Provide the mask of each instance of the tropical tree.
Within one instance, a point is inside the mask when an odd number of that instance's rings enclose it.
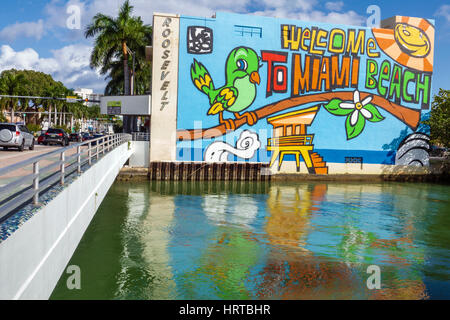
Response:
[[[24,86],[24,90],[25,95],[30,96],[40,97],[45,95],[45,92],[48,86],[50,86],[57,82],[49,75],[42,72],[35,71],[31,70],[21,70],[17,73],[23,74],[25,81]],[[32,98],[30,99],[25,99],[23,111],[40,112],[45,111],[44,109],[43,102],[47,100],[36,98]],[[39,120],[39,114],[34,114],[27,118],[27,123],[31,123],[38,124]]]
[[[62,101],[56,100],[44,100],[43,102],[44,108],[48,110],[48,114],[49,126],[53,119],[53,124],[57,125],[58,116],[57,115],[58,111],[61,111],[62,105]],[[44,87],[44,96],[49,97],[57,98],[61,98],[65,96],[65,93],[67,89],[63,86],[61,82],[54,82]]]
[[[126,0],[121,7],[116,18],[99,13],[94,16],[92,23],[87,26],[85,30],[85,38],[95,37],[94,48],[91,55],[90,63],[92,68],[99,68],[102,75],[108,74],[114,84],[114,91],[118,91],[118,85],[121,81],[116,77],[123,76],[123,94],[131,94],[130,85],[130,57],[128,49],[135,53],[136,59],[135,63],[136,70],[140,70],[145,66],[142,59],[145,55],[145,46],[151,43],[151,38],[152,30],[151,26],[144,24],[140,17],[132,16],[133,9],[128,0]],[[122,60],[123,71],[122,76],[117,70],[117,66]]]
[[[49,75],[44,73],[31,70],[19,70],[11,69],[3,71],[0,75],[0,94],[7,95],[22,96],[45,97],[62,98],[74,91],[68,89],[60,82],[56,81]],[[0,99],[0,105],[1,111],[6,110],[13,111],[40,112],[49,111],[55,107],[61,112],[62,108],[66,108],[63,101],[37,98],[16,98],[7,97]],[[32,123],[36,124],[40,121],[38,113],[35,113],[27,118],[27,123]],[[49,112],[49,118],[53,117],[54,108],[51,115]]]
[[[101,110],[99,105],[94,105],[90,107],[89,106],[88,113],[89,119],[96,119],[101,117]]]
[[[24,90],[25,81],[25,77],[13,69],[11,70],[3,71],[0,75],[0,94],[2,95],[19,96],[23,94]],[[19,102],[19,98],[13,97],[2,97],[0,100],[0,109],[2,112],[9,109],[11,113],[11,119],[13,122],[14,116],[14,111],[18,109],[20,105]]]
[[[145,55],[144,57],[136,55],[136,69],[134,79],[134,90],[133,94],[140,95],[146,94],[149,92],[151,83],[151,66],[150,62],[145,61]],[[123,95],[124,82],[123,69],[120,62],[113,62],[110,69],[110,72],[107,78],[105,78],[109,80],[105,88],[105,95]]]
[[[2,111],[12,111],[14,118],[14,111],[35,112],[27,120],[28,124],[40,125],[41,121],[47,116],[50,123],[55,126],[67,126],[69,120],[73,125],[71,116],[66,118],[65,113],[71,113],[75,121],[79,119],[83,121],[100,117],[100,109],[98,106],[88,107],[83,102],[69,103],[65,101],[64,97],[69,96],[75,96],[74,90],[66,88],[63,83],[56,81],[49,75],[44,73],[31,70],[19,70],[12,69],[3,71],[0,75],[0,95],[24,96],[41,97],[48,97],[51,99],[35,98],[16,98],[8,97],[0,98],[0,122],[8,121]],[[44,111],[48,111],[46,116]],[[39,112],[44,114],[41,114],[39,119]]]

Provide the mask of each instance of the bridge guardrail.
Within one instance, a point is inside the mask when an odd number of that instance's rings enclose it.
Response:
[[[132,137],[130,134],[115,134],[105,136],[90,140],[43,154],[0,169],[0,223],[18,208],[31,201],[35,205],[39,205],[39,198],[41,194],[51,187],[57,184],[64,185],[65,179],[76,172],[78,175],[82,173],[83,166],[92,164],[93,159],[98,160],[102,156],[124,143],[131,141]],[[1,181],[2,176],[8,175],[12,172],[20,170],[27,170],[27,167],[32,167],[32,173],[22,175],[2,186]]]
[[[150,133],[144,132],[132,132],[132,141],[150,141]]]

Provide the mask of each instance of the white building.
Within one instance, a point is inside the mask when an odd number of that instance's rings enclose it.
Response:
[[[88,99],[89,101],[93,100],[96,101],[100,101],[100,97],[104,96],[103,95],[103,94],[94,93],[93,90],[94,89],[82,88],[76,88],[78,89],[74,90],[74,93],[79,96],[83,99]],[[100,104],[100,102],[85,102],[84,104],[89,107],[98,104]]]

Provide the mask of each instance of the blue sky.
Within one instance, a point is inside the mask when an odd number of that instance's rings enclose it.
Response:
[[[104,78],[89,67],[89,58],[93,40],[84,40],[83,29],[97,12],[113,15],[117,12],[123,0],[17,0],[15,1],[2,1],[2,10],[0,14],[0,71],[14,67],[20,69],[32,69],[49,73],[56,79],[63,82],[67,86],[73,88],[83,87],[92,88],[97,92],[103,92],[105,84]],[[130,0],[135,7],[135,14],[140,15],[146,24],[152,24],[152,12],[165,12],[210,17],[214,12],[223,11],[263,15],[275,17],[324,22],[365,25],[369,15],[366,11],[369,5],[378,5],[381,10],[381,20],[396,15],[421,17],[435,20],[436,29],[433,84],[433,92],[437,93],[440,88],[450,89],[450,59],[448,58],[450,50],[450,4],[440,0],[417,0],[399,1],[377,0],[366,1],[356,0],[277,0],[243,0],[239,1],[221,0]],[[80,10],[80,29],[67,29],[67,20],[70,15],[66,13],[68,6],[77,6]]]

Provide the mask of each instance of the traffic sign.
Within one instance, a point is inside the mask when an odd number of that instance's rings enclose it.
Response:
[[[76,103],[78,101],[78,97],[74,96],[67,96],[66,98],[66,102],[69,103]]]

